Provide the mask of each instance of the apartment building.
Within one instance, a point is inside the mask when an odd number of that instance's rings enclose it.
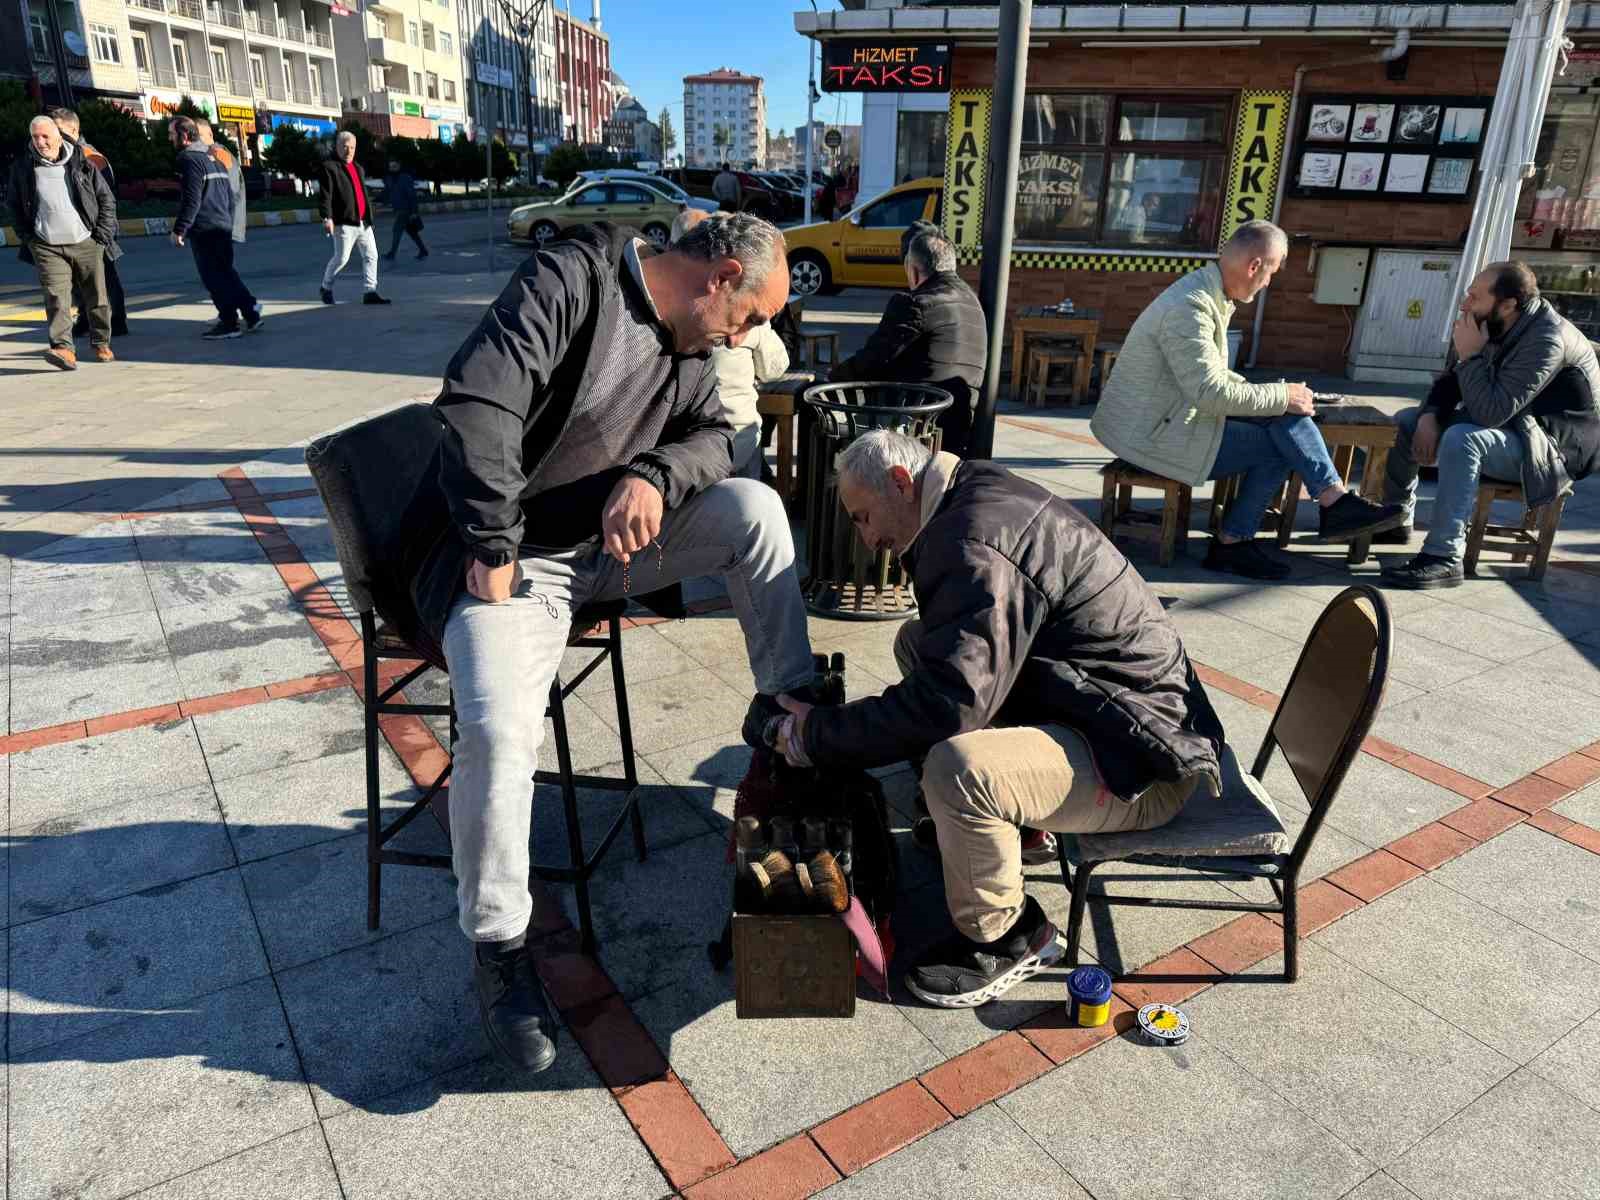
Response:
[[[764,169],[767,161],[766,108],[763,79],[723,67],[709,73],[684,77],[684,127],[682,135],[685,161],[688,166],[713,166],[725,160],[747,168]]]
[[[451,140],[466,122],[466,90],[458,14],[452,0],[366,0],[362,10],[334,22],[340,88],[346,111],[378,135]]]
[[[563,135],[565,139],[587,145],[604,144],[605,124],[612,116],[614,105],[611,75],[610,39],[601,29],[600,0],[594,0],[592,17],[587,21],[573,16],[570,9],[555,12],[556,55],[559,72]]]
[[[528,149],[531,126],[533,152],[541,155],[564,137],[557,63],[555,15],[551,4],[542,5],[526,41],[531,48],[531,71],[524,71],[524,43],[496,0],[456,0],[461,76],[465,82],[464,99],[467,123],[473,131],[489,129],[510,148]],[[527,77],[527,93],[524,97],[521,81]]]
[[[23,80],[37,77],[47,104],[96,97],[136,106],[141,86],[131,63],[124,0],[22,0],[0,15],[0,74]],[[68,86],[64,92],[60,85],[63,75]]]

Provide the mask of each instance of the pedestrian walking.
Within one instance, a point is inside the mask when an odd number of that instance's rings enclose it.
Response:
[[[73,109],[58,107],[50,110],[48,114],[55,121],[65,140],[70,141],[105,181],[112,196],[116,197],[116,183],[114,170],[107,159],[81,136],[81,126],[78,114]],[[111,310],[111,334],[113,339],[128,336],[125,292],[115,262],[122,252],[115,232],[112,245],[116,247],[116,255],[107,254],[102,257],[106,291]],[[78,313],[72,331],[74,339],[86,336],[90,333],[89,313],[80,290],[74,286],[73,301]]]
[[[246,241],[247,214],[246,193],[241,169],[235,156],[227,148],[215,142],[212,126],[203,118],[194,118],[202,141],[228,172],[230,185],[234,197],[232,241],[239,245]]]
[[[234,264],[235,199],[232,180],[227,167],[202,140],[195,120],[178,116],[169,124],[169,137],[177,149],[181,189],[178,216],[174,219],[171,239],[173,246],[190,246],[199,275],[217,310],[218,320],[201,335],[207,340],[233,339],[245,332],[257,332],[264,324],[258,303],[239,276]]]
[[[333,286],[335,278],[348,262],[352,249],[359,247],[363,261],[364,304],[390,304],[377,290],[378,254],[374,233],[372,207],[360,167],[355,163],[356,139],[352,132],[342,131],[337,135],[335,156],[323,166],[319,204],[324,231],[334,239],[333,252],[325,268],[321,283],[321,299],[324,304],[335,304]]]
[[[409,235],[419,250],[416,257],[419,261],[428,257],[429,253],[420,235],[423,225],[418,209],[414,177],[396,161],[390,160],[386,187],[386,195],[394,212],[394,221],[391,248],[383,257],[390,262],[394,262],[403,235]]]
[[[18,258],[35,266],[44,296],[50,346],[45,360],[61,370],[76,370],[77,358],[71,333],[73,321],[71,302],[74,285],[80,288],[89,310],[91,341],[97,361],[112,362],[110,306],[105,293],[104,257],[115,252],[116,213],[114,196],[103,178],[62,134],[52,117],[38,116],[30,123],[28,148],[12,164],[8,200],[22,242]]]
[[[724,162],[719,173],[715,177],[712,184],[713,197],[717,200],[722,212],[738,212],[742,210],[742,186],[736,173],[734,173],[729,163]]]

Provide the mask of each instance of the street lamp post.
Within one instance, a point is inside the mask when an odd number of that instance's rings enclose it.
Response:
[[[537,28],[549,0],[497,0],[500,10],[508,26],[517,36],[521,53],[521,101],[524,118],[530,185],[535,177],[533,167],[534,121],[532,98],[533,64],[535,59]]]

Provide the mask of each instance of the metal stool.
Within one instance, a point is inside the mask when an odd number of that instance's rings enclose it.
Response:
[[[596,953],[587,883],[626,823],[631,823],[637,859],[643,861],[647,853],[637,791],[638,784],[621,650],[621,618],[626,601],[581,608],[574,618],[566,645],[600,651],[565,685],[559,675],[552,681],[546,715],[552,721],[558,770],[538,770],[531,782],[560,785],[570,855],[567,865],[533,864],[531,874],[540,880],[574,884],[583,953]],[[360,612],[364,663],[364,712],[368,846],[368,928],[378,929],[381,899],[381,869],[386,864],[452,869],[451,856],[390,849],[387,844],[437,799],[441,799],[452,768],[449,762],[407,810],[385,825],[380,811],[379,760],[380,718],[391,715],[448,716],[452,749],[456,736],[456,715],[452,698],[447,704],[418,704],[395,698],[434,667],[402,640],[377,622],[372,609]],[[623,771],[622,777],[579,774],[573,770],[563,701],[609,658],[612,668]],[[577,802],[578,787],[626,792],[625,803],[594,852],[585,853]],[[418,664],[386,687],[380,687],[379,662],[386,659]],[[595,636],[590,631],[603,623],[606,632]]]

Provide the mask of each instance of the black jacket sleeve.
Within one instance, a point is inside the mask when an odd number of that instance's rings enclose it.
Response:
[[[333,164],[330,160],[322,165],[318,202],[319,221],[325,221],[333,218],[333,210],[334,192],[339,183]]]
[[[109,247],[116,241],[119,231],[115,195],[105,176],[91,166],[86,173],[86,181],[93,188],[97,205],[97,217],[92,235],[94,241],[104,247]]]
[[[924,335],[923,313],[915,300],[909,293],[899,292],[890,299],[878,326],[862,349],[840,363],[830,373],[830,379],[836,381],[893,378],[893,362],[919,341]]]
[[[173,223],[173,232],[181,236],[187,234],[199,213],[206,170],[204,163],[199,160],[201,156],[182,151],[178,156],[181,191],[178,212]]]
[[[673,508],[731,473],[734,429],[718,396],[716,371],[707,356],[691,402],[667,422],[659,445],[635,457],[627,471],[648,480],[661,492],[666,508]]]
[[[831,708],[814,708],[803,727],[806,752],[813,762],[822,767],[874,767],[918,757],[948,737],[989,727],[1008,696],[1049,613],[1046,598],[1013,563],[987,545],[966,540],[949,547],[924,546],[923,553],[938,554],[915,573],[922,630],[917,649],[918,665],[913,673],[878,696]]]
[[[1480,353],[1457,364],[1454,372],[1460,385],[1463,409],[1473,422],[1488,428],[1503,428],[1533,403],[1563,364],[1563,350],[1558,326],[1548,322],[1537,322],[1523,332],[1514,345],[1496,357],[1491,358],[1492,345]]]
[[[524,432],[557,367],[569,352],[587,352],[573,343],[597,299],[595,278],[581,250],[539,251],[524,262],[447,367],[436,409],[451,433],[442,459],[441,482],[458,532],[478,559],[494,563],[514,556],[521,539],[523,521],[520,500],[527,478],[523,455]]]

